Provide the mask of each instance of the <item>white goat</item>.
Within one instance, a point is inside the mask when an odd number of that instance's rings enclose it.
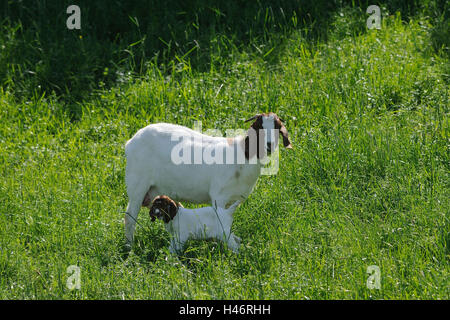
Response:
[[[233,202],[246,199],[252,191],[261,172],[261,160],[266,154],[261,155],[261,151],[273,152],[278,144],[278,134],[273,135],[260,134],[273,130],[277,133],[281,133],[285,148],[292,148],[287,131],[279,117],[273,113],[255,115],[246,121],[255,120],[245,136],[239,136],[234,138],[212,137],[179,125],[163,123],[152,124],[139,130],[126,144],[125,151],[127,160],[125,177],[129,201],[125,218],[125,233],[128,246],[132,244],[136,221],[142,205],[150,208],[152,199],[159,195],[166,195],[178,201],[187,201],[193,203],[210,203],[214,206],[224,208]],[[213,152],[216,162],[198,161],[197,154],[212,156]],[[183,150],[183,156],[186,161],[180,164],[176,156],[180,154],[177,150]],[[241,154],[244,161],[239,161]],[[222,161],[225,155],[227,161]]]
[[[171,243],[169,249],[170,252],[174,253],[182,250],[187,240],[192,239],[216,239],[228,244],[230,249],[237,253],[239,249],[240,239],[231,232],[231,228],[233,220],[233,214],[240,202],[238,200],[227,209],[218,207],[205,207],[194,209],[188,209],[178,205],[171,199],[164,195],[156,197],[152,202],[149,214],[152,220],[159,219],[164,221],[166,230],[171,234]]]

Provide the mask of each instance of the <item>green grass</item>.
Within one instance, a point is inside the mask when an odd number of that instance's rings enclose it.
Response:
[[[221,33],[211,37],[207,57],[199,56],[196,63],[176,52],[164,51],[168,60],[148,59],[142,71],[136,63],[111,82],[98,84],[104,78],[73,78],[78,91],[71,95],[63,90],[43,90],[26,90],[43,79],[19,78],[20,72],[11,64],[4,65],[0,98],[0,299],[449,299],[450,259],[449,190],[448,49],[436,47],[434,20],[421,16],[402,21],[399,14],[384,16],[382,30],[365,30],[365,8],[344,6],[328,17],[326,36],[311,38],[307,27],[274,28],[242,44],[225,35],[221,19],[217,21]],[[204,129],[245,128],[244,119],[257,113],[272,111],[284,118],[294,146],[293,150],[281,150],[280,169],[276,176],[261,176],[254,191],[235,213],[233,230],[242,240],[241,251],[237,256],[220,244],[209,241],[191,241],[182,255],[176,257],[168,252],[168,236],[161,223],[151,223],[146,210],[141,211],[133,250],[127,258],[123,254],[123,215],[127,202],[124,179],[124,143],[140,128],[152,122],[167,121],[192,127],[194,120],[202,120]],[[81,289],[70,291],[66,286],[70,264],[81,267]],[[381,289],[368,289],[366,269],[376,264],[381,270]],[[1,38],[8,50],[17,44],[12,23]],[[25,53],[17,58],[17,66],[25,66],[20,60],[28,61]],[[2,53],[0,59],[6,63],[13,58]]]

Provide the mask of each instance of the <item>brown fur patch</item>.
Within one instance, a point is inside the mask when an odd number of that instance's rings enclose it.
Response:
[[[246,160],[252,158],[256,153],[256,155],[259,160],[260,156],[260,144],[261,142],[259,138],[259,132],[262,128],[262,114],[253,117],[247,120],[245,122],[255,119],[248,131],[245,140],[245,148],[244,146]],[[250,146],[250,136],[256,134],[256,149],[254,146]]]
[[[155,198],[152,202],[152,205],[150,209],[149,214],[153,222],[158,216],[159,218],[160,214],[155,213],[156,208],[157,210],[158,208],[160,212],[162,212],[163,221],[166,223],[170,222],[176,215],[178,208],[177,204],[169,197],[165,195],[161,195],[156,197]]]
[[[283,124],[280,118],[278,118],[275,114],[275,129],[279,129],[283,139],[283,144],[285,148],[292,149],[292,145],[289,139],[287,130],[285,126]]]
[[[252,120],[256,120],[252,124],[249,130],[245,139],[245,148],[244,146],[246,160],[254,156],[255,152],[259,160],[261,156],[260,150],[265,150],[264,142],[260,140],[259,130],[263,129],[262,126],[262,120],[263,116],[265,117],[272,116],[274,119],[274,125],[275,129],[278,129],[283,139],[283,146],[289,149],[292,149],[292,145],[289,139],[287,129],[283,124],[281,119],[273,112],[265,113],[256,115],[244,121],[247,122]],[[256,131],[257,145],[255,150],[250,148],[250,141],[249,137],[251,128]],[[278,141],[275,142],[278,143]]]

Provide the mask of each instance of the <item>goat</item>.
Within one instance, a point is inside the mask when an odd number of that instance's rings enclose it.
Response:
[[[194,209],[187,209],[177,205],[175,201],[164,195],[156,197],[152,202],[149,214],[153,222],[156,218],[164,221],[166,230],[171,234],[171,240],[169,250],[173,254],[183,249],[185,242],[190,239],[216,239],[228,244],[228,247],[237,253],[239,248],[240,239],[231,232],[231,227],[233,219],[233,214],[240,202],[238,200],[227,209],[221,208],[205,207]]]
[[[246,134],[232,138],[214,137],[203,134],[183,126],[165,123],[158,123],[149,125],[139,130],[125,145],[126,163],[125,179],[129,201],[125,217],[125,233],[127,245],[131,246],[138,214],[141,206],[150,207],[152,199],[158,195],[164,194],[178,201],[187,201],[193,203],[210,203],[214,206],[226,208],[226,205],[238,200],[246,199],[252,191],[261,172],[261,161],[265,156],[264,150],[269,154],[278,146],[278,131],[282,136],[284,145],[288,150],[292,148],[287,131],[280,118],[274,113],[258,114],[244,122],[254,121]],[[174,156],[181,147],[187,150],[194,149],[193,155],[188,151],[185,158],[192,164],[181,164],[174,160]],[[213,149],[218,161],[206,164],[197,161],[196,154],[210,154]],[[229,160],[235,159],[224,164],[220,162],[220,154],[224,150]],[[269,130],[275,130],[275,138],[271,135],[265,137],[264,133]],[[181,138],[181,143],[173,141]],[[244,161],[239,161],[241,155]]]

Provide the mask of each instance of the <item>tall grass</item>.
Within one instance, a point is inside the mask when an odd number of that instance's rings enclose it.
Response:
[[[23,98],[55,92],[73,118],[79,119],[81,109],[76,105],[78,101],[85,100],[94,89],[109,88],[115,84],[128,81],[131,75],[144,75],[155,63],[165,75],[188,67],[200,71],[206,71],[227,68],[234,57],[244,51],[255,58],[276,63],[284,45],[293,30],[301,30],[303,37],[311,43],[327,40],[332,30],[340,30],[342,35],[354,35],[364,31],[365,9],[370,5],[370,1],[319,0],[314,2],[303,0],[214,1],[198,0],[181,1],[173,0],[163,2],[151,0],[112,1],[78,1],[77,5],[81,8],[81,30],[70,30],[66,29],[67,7],[73,3],[69,1],[24,0],[3,2],[0,12],[0,40],[2,47],[0,54],[0,85],[13,91],[16,97]],[[418,15],[429,17],[433,22],[432,43],[436,50],[448,47],[448,17],[449,7],[446,1],[440,0],[414,1],[400,1],[393,0],[379,3],[385,14],[400,12],[405,20]],[[349,12],[340,20],[341,26],[336,26],[334,16],[344,11]]]
[[[441,2],[387,2],[383,11],[382,30],[367,30],[364,4],[333,1],[317,2],[317,8],[256,1],[241,7],[218,1],[217,7],[201,1],[183,5],[173,0],[165,8],[151,2],[132,2],[101,7],[101,0],[90,6],[80,1],[86,19],[79,34],[49,26],[57,20],[65,24],[65,15],[56,2],[38,1],[38,8],[8,4],[2,26],[0,62],[0,174],[0,298],[9,299],[333,299],[449,299],[449,251],[448,62],[446,46],[435,37],[438,20],[428,14],[429,7],[438,8]],[[159,120],[192,126],[194,120],[202,120],[204,129],[244,128],[243,119],[262,111],[274,111],[284,118],[295,149],[282,150],[278,175],[261,177],[251,197],[236,210],[233,230],[242,240],[242,250],[237,256],[215,241],[191,241],[180,256],[168,254],[168,235],[160,223],[151,223],[144,209],[140,214],[133,251],[127,257],[122,254],[123,235],[123,214],[127,201],[124,180],[124,144],[139,128]],[[69,290],[66,285],[70,264],[81,268],[81,290]],[[378,265],[381,273],[381,289],[367,288],[367,266]],[[161,40],[150,39],[157,28],[168,28]],[[105,16],[98,15],[98,8],[106,9]],[[153,19],[144,20],[146,11]]]

